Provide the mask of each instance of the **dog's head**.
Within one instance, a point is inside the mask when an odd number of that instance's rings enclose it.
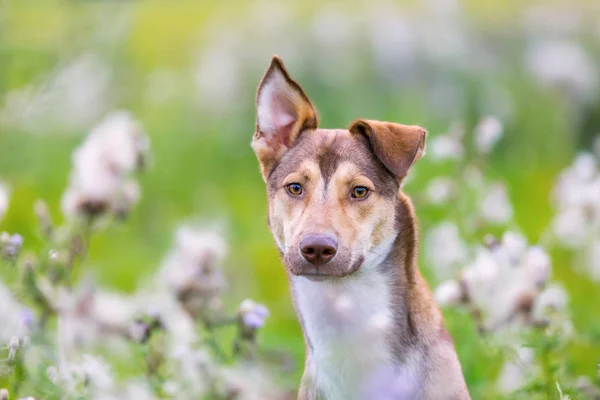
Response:
[[[289,75],[278,57],[274,57],[259,87],[257,95],[257,124],[252,145],[260,163],[262,175],[267,185],[269,201],[269,223],[287,269],[292,275],[303,275],[313,279],[345,276],[376,264],[387,253],[402,227],[397,225],[396,216],[401,184],[413,164],[424,152],[427,131],[419,127],[367,120],[357,120],[347,129],[319,129],[317,114],[314,107],[302,89]]]

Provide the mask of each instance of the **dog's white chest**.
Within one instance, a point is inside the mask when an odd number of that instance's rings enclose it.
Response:
[[[302,277],[293,277],[293,282],[297,305],[302,317],[304,328],[312,346],[312,353],[308,368],[313,381],[327,399],[355,399],[368,377],[376,370],[392,366],[393,358],[389,340],[393,326],[393,317],[390,293],[383,276],[377,274],[373,271],[335,281],[314,282]]]

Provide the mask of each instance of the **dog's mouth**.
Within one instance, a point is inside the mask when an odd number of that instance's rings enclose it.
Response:
[[[338,263],[327,264],[317,267],[308,264],[304,264],[299,268],[291,268],[290,271],[293,275],[304,277],[312,281],[318,282],[337,279],[341,279],[358,271],[364,262],[364,257],[360,256],[349,268],[345,265],[341,265]]]
[[[340,277],[329,275],[314,273],[306,273],[302,274],[302,273],[298,276],[302,276],[312,281],[319,282],[325,281],[333,279],[339,279]]]

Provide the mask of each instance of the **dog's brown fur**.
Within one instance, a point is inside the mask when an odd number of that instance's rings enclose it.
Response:
[[[411,202],[401,191],[402,182],[411,167],[424,153],[426,133],[421,127],[358,119],[346,130],[319,129],[315,108],[299,85],[291,79],[279,58],[274,57],[257,93],[257,124],[252,146],[259,160],[269,199],[269,222],[290,279],[294,301],[306,342],[306,366],[299,393],[299,399],[347,400],[369,398],[365,390],[369,380],[380,371],[391,371],[398,374],[407,388],[405,398],[428,399],[470,399],[452,341],[444,327],[442,317],[417,266],[418,233],[416,219]],[[333,259],[323,264],[312,263],[298,250],[301,242],[308,235],[325,235],[335,239],[336,247]],[[354,197],[356,187],[366,188],[369,194],[363,198]],[[291,183],[301,186],[300,194],[289,192]]]

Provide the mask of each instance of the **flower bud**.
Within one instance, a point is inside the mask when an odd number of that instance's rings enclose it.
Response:
[[[9,346],[8,361],[13,361],[16,355],[17,351],[19,347],[19,339],[16,335],[10,338]]]

